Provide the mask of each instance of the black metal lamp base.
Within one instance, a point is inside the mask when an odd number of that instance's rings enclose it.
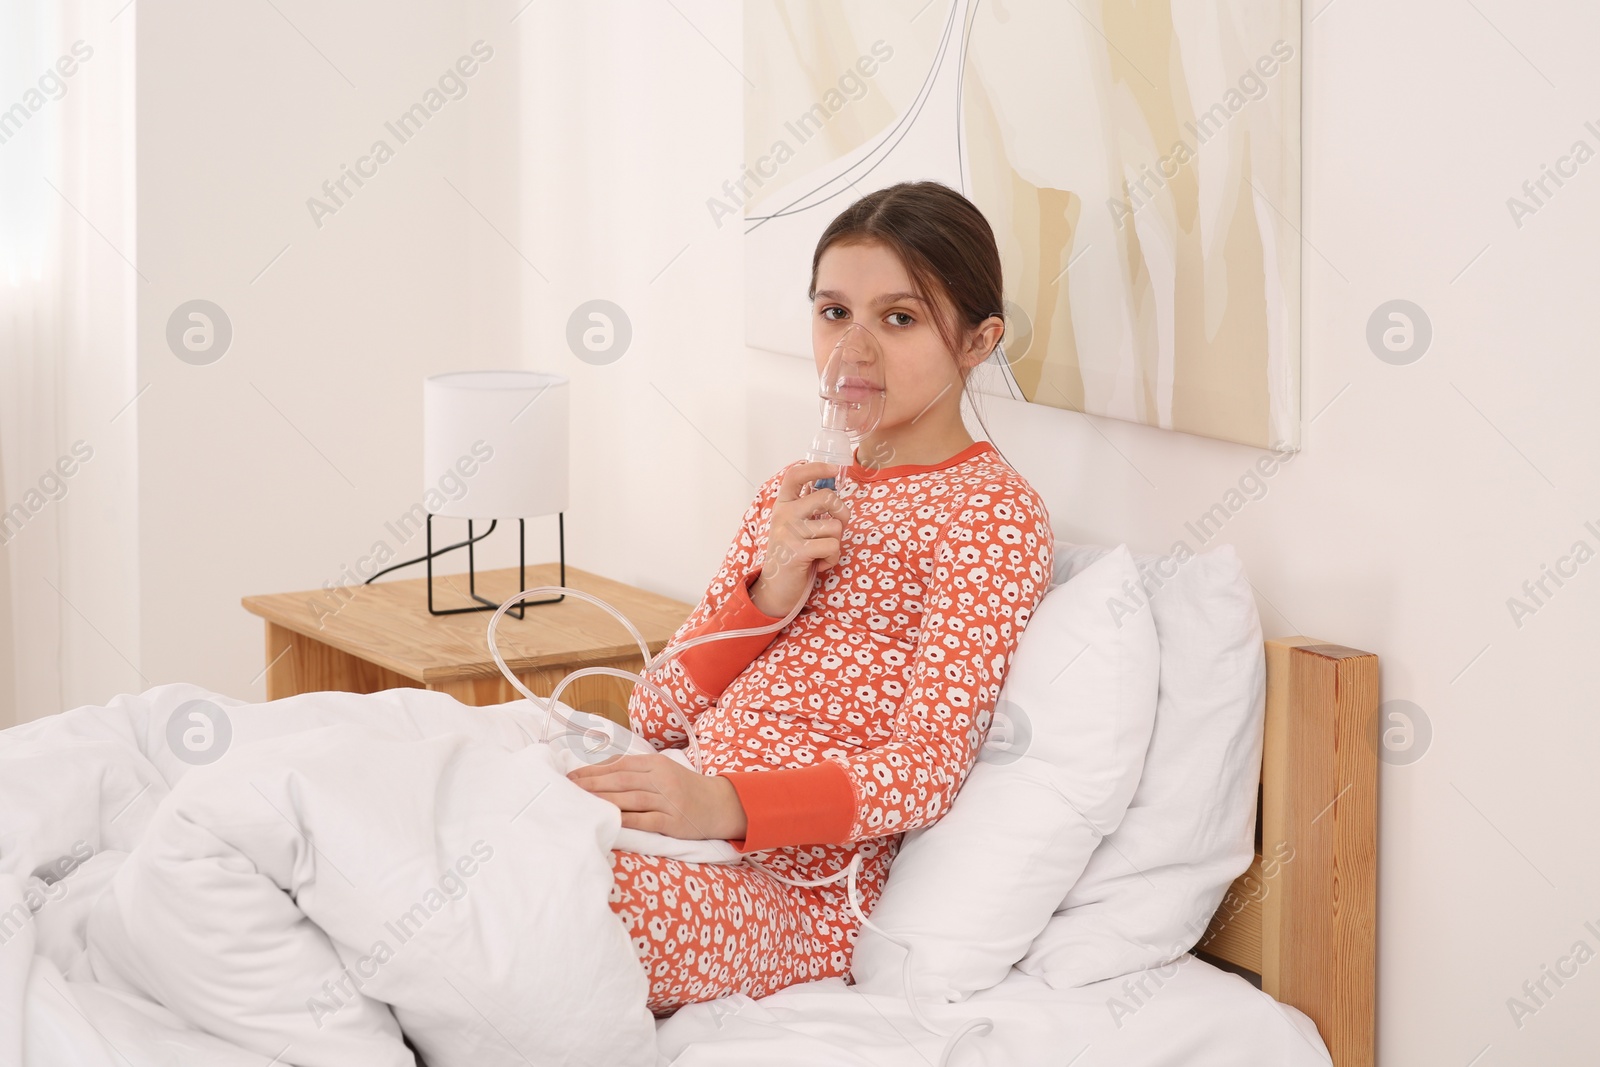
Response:
[[[478,604],[474,606],[448,609],[435,609],[434,604],[432,521],[434,514],[428,512],[426,521],[427,531],[427,596],[429,614],[437,616],[496,610],[501,604],[479,595],[475,586],[475,562],[473,528],[473,520],[467,520],[467,539],[465,543],[469,561],[469,594]],[[519,518],[519,580],[518,591],[528,588],[526,574],[525,519]],[[524,600],[508,610],[507,614],[519,619],[525,618],[525,607],[561,602],[565,597],[565,593],[554,597],[538,600]],[[558,536],[560,567],[560,585],[565,587],[564,524],[564,513],[558,513]]]

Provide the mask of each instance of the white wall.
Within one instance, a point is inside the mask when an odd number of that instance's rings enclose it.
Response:
[[[398,543],[384,525],[421,499],[421,381],[428,373],[525,363],[517,344],[525,298],[536,277],[486,219],[515,235],[522,207],[516,142],[521,30],[499,6],[402,3],[216,5],[192,1],[138,9],[139,242],[145,275],[139,298],[139,423],[142,673],[153,683],[184,679],[243,696],[263,696],[262,622],[242,609],[240,596],[319,587],[385,540],[401,559],[420,553],[422,536]],[[232,321],[234,341],[219,361],[202,367],[183,362],[167,347],[166,326],[174,307],[197,297],[218,303]],[[385,129],[481,38],[494,54],[406,142]],[[332,215],[314,219],[306,201],[370,151],[378,138],[394,150]]]
[[[260,624],[237,606],[240,594],[315,586],[360,552],[418,493],[419,377],[446,368],[520,364],[570,374],[575,431],[569,561],[692,601],[700,594],[758,480],[801,452],[814,416],[811,373],[801,362],[742,349],[740,227],[714,227],[703,202],[741,167],[740,5],[732,0],[610,1],[457,14],[435,7],[279,5],[358,88],[353,89],[269,7],[140,6],[140,68],[141,380],[154,383],[140,402],[142,668],[153,681],[184,679],[259,697]],[[1519,230],[1504,201],[1600,120],[1590,42],[1600,19],[1582,6],[1309,0],[1305,41],[1305,449],[1221,533],[1247,560],[1268,634],[1306,633],[1381,654],[1384,697],[1421,705],[1434,733],[1423,759],[1383,768],[1381,782],[1380,1063],[1418,1065],[1582,1062],[1590,1056],[1600,963],[1586,965],[1518,1028],[1506,1001],[1600,925],[1592,815],[1600,805],[1593,696],[1600,561],[1588,565],[1518,629],[1505,602],[1600,520],[1596,456],[1593,235],[1600,220],[1600,162],[1591,162]],[[1058,536],[1165,550],[1246,471],[1258,454],[1237,446],[985,397],[994,440],[1047,497]],[[310,227],[303,200],[480,35],[498,49],[482,76],[320,232]],[[167,354],[160,332],[171,307],[196,295],[218,301],[233,315],[236,348],[213,367],[189,368]],[[1396,296],[1420,303],[1434,322],[1434,347],[1411,367],[1380,363],[1363,340],[1369,313]],[[572,308],[597,296],[621,304],[634,325],[632,348],[609,366],[577,360],[563,339]],[[469,195],[547,281],[441,182],[446,175]],[[292,248],[259,280],[251,280],[286,242]]]

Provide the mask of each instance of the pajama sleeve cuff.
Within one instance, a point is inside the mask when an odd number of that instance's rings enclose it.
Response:
[[[746,814],[747,824],[745,838],[729,842],[741,853],[798,845],[817,844],[846,844],[854,820],[856,803],[848,771],[838,763],[826,759],[810,767],[722,773],[734,787]]]
[[[714,699],[763,651],[769,646],[777,635],[777,630],[769,633],[707,642],[681,653],[677,658],[697,688]],[[750,598],[750,588],[762,573],[759,567],[744,574],[724,602],[687,636],[767,625],[777,622],[783,616],[768,616]]]

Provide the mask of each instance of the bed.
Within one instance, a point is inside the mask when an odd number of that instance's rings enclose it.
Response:
[[[1373,738],[1378,689],[1377,656],[1302,636],[1267,640],[1267,700],[1255,863],[1231,888],[1193,954],[1178,964],[1069,990],[1053,990],[1037,979],[1014,970],[1001,984],[935,1016],[949,1025],[980,1014],[994,1019],[995,1031],[958,1048],[950,1063],[1145,1067],[1149,1065],[1328,1064],[1338,1067],[1371,1067],[1375,1057],[1376,750]],[[858,995],[838,979],[792,987],[760,1001],[738,998],[687,1007],[659,1027],[664,1061],[679,1065],[753,1063],[934,1064],[942,1041],[920,1030],[899,998]],[[1293,842],[1294,860],[1274,866],[1267,859],[1275,842]]]
[[[583,796],[565,799],[560,819],[529,821],[518,788],[543,774],[523,703],[470,709],[444,694],[402,689],[367,695],[319,693],[252,705],[187,685],[165,685],[0,733],[0,1062],[43,1065],[323,1063],[455,1063],[936,1064],[943,1041],[915,1025],[902,998],[865,993],[837,978],[795,986],[757,1002],[738,996],[691,1006],[649,1026],[647,1059],[635,1015],[620,1022],[615,1005],[637,996],[626,941],[591,884],[610,878],[593,850],[605,827]],[[994,1029],[962,1040],[948,1062],[1143,1066],[1160,1064],[1371,1065],[1373,1057],[1377,657],[1370,654],[1297,636],[1265,642],[1266,693],[1255,863],[1234,882],[1192,955],[1104,982],[1061,990],[1019,970],[961,1003],[923,1006],[946,1029],[981,1014]],[[262,840],[201,857],[205,872],[232,871],[232,903],[220,908],[183,881],[151,881],[101,955],[165,960],[172,968],[157,996],[131,971],[104,981],[85,955],[85,935],[106,918],[113,885],[127,892],[132,844],[194,827],[171,818],[178,798],[213,803],[227,788],[273,805],[247,829]],[[498,804],[495,845],[495,877],[466,882],[463,899],[408,931],[418,948],[376,965],[364,998],[341,999],[294,973],[281,1002],[250,1018],[230,981],[281,963],[287,945],[354,960],[375,920],[398,914],[437,873],[431,858],[480,832],[486,800]],[[307,776],[243,789],[251,763],[206,770],[174,755],[171,724],[197,699],[224,710],[240,758],[281,748],[346,769],[320,785]],[[579,936],[566,957],[596,961],[585,976],[551,975],[531,951],[506,960],[506,937],[479,937],[486,928],[555,952],[568,932]],[[552,900],[555,924],[523,937],[527,899]],[[417,792],[431,799],[422,819],[389,818]],[[599,1047],[615,1030],[614,1057],[532,1051]],[[32,919],[16,912],[30,890],[49,897]],[[232,919],[276,908],[280,924]],[[1278,842],[1293,843],[1293,862],[1272,863]],[[347,840],[354,810],[369,821]],[[388,756],[355,760],[385,744]],[[246,995],[270,998],[272,982]]]

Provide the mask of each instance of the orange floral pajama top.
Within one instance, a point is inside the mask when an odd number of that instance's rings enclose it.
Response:
[[[650,680],[670,692],[693,721],[706,773],[729,777],[747,814],[747,836],[733,847],[793,880],[815,880],[843,870],[858,853],[861,910],[870,916],[904,833],[941,818],[974,765],[1018,639],[1049,584],[1054,537],[1046,508],[1032,487],[987,441],[977,441],[943,463],[868,469],[853,461],[837,487],[851,510],[839,563],[819,572],[806,605],[789,625],[773,634],[708,642],[669,660]],[[847,904],[846,881],[815,888],[795,888],[748,864],[702,864],[616,850],[611,905],[625,924],[650,981],[649,1008],[657,1015],[736,992],[757,998],[801,982],[848,974],[858,924]],[[786,466],[762,484],[707,591],[672,639],[778,621],[754,606],[748,591],[761,572],[768,524]],[[644,686],[634,686],[629,703],[630,725],[658,749],[687,746],[687,737],[662,701]]]

